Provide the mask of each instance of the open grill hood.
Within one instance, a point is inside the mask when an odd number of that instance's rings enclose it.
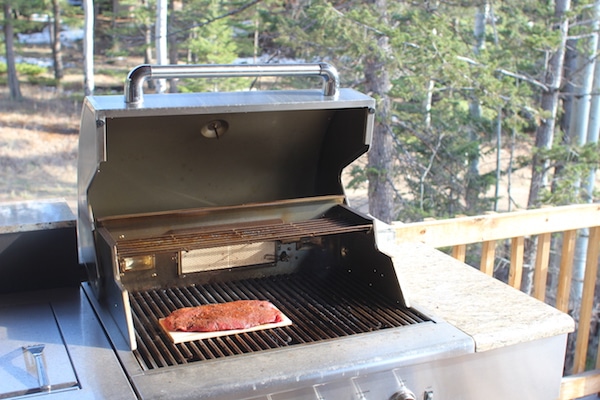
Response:
[[[330,195],[344,196],[340,173],[346,166],[368,150],[374,121],[374,99],[350,89],[342,89],[331,95],[320,90],[309,90],[147,95],[135,104],[127,103],[123,96],[94,96],[86,98],[82,113],[78,174],[78,232],[80,261],[88,266],[96,263],[93,233],[99,219],[136,214],[192,209],[207,209]]]

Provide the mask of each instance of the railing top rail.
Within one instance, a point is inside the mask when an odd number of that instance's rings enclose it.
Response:
[[[496,213],[467,217],[460,217],[443,220],[434,220],[412,223],[393,222],[397,242],[418,241],[428,244],[434,247],[443,247],[505,239],[515,237],[535,235],[551,232],[560,232],[591,227],[600,225],[600,203],[551,207],[503,213]]]

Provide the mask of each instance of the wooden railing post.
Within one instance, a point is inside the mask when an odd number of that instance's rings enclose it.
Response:
[[[496,241],[487,241],[482,243],[482,247],[480,265],[480,270],[489,276],[493,276],[495,256]]]
[[[577,230],[564,231],[563,237],[562,250],[557,289],[557,293],[556,308],[564,312],[568,312],[568,308],[572,276],[574,254],[575,252],[575,246],[577,235]]]
[[[520,289],[521,285],[522,277],[523,266],[524,250],[524,237],[522,236],[511,238],[511,247],[510,266],[509,271],[508,284],[514,288]]]
[[[594,299],[594,295],[598,265],[598,257],[600,253],[600,227],[594,227],[589,229],[589,239],[586,259],[583,290],[576,341],[576,346],[573,370],[576,374],[585,370],[587,352],[591,321]]]
[[[453,257],[462,262],[465,262],[466,258],[466,245],[457,245],[452,247],[452,257]]]
[[[538,239],[537,250],[535,263],[533,296],[539,300],[544,301],[545,297],[547,277],[551,242],[551,232],[539,234]]]

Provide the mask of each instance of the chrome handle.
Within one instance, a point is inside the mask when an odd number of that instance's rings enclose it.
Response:
[[[199,78],[241,77],[264,76],[321,76],[324,80],[323,94],[327,97],[336,97],[339,89],[339,77],[336,68],[326,63],[318,63],[314,64],[256,64],[234,65],[151,65],[145,64],[137,66],[130,71],[125,82],[125,103],[134,106],[143,103],[143,84],[147,79]]]
[[[50,391],[50,386],[47,373],[43,361],[42,355],[45,347],[42,343],[38,345],[35,345],[24,347],[25,350],[29,351],[32,355],[34,359],[36,367],[39,386],[41,391]]]
[[[47,373],[43,364],[43,360],[42,359],[41,354],[35,354],[34,357],[36,364],[38,379],[39,384],[42,391],[46,391],[49,390],[49,383]]]

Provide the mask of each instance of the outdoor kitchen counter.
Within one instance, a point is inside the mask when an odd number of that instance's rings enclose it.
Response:
[[[23,201],[0,203],[0,293],[36,290],[67,286],[77,287],[82,279],[85,279],[83,270],[79,265],[77,258],[76,225],[75,216],[64,199],[45,199],[43,200]]]
[[[420,307],[443,319],[473,337],[477,353],[520,343],[527,342],[568,333],[574,331],[574,321],[570,316],[499,281],[435,249],[420,243],[402,243],[397,245],[381,247],[384,251],[393,257],[399,273],[399,278],[406,296],[413,306]]]
[[[0,203],[0,234],[10,233],[40,231],[45,230],[71,227],[75,226],[75,216],[64,199],[50,199],[48,200],[41,200],[23,201]]]

